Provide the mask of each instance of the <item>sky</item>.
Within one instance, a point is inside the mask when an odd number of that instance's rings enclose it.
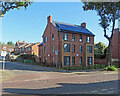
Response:
[[[25,10],[25,8],[22,8],[18,10],[16,9],[11,10],[4,15],[2,19],[2,31],[0,34],[2,37],[2,39],[0,39],[0,41],[5,43],[9,41],[15,42],[19,40],[21,41],[25,41],[29,43],[43,42],[42,41],[42,36],[46,27],[47,23],[47,17],[50,15],[52,15],[53,19],[52,17],[53,21],[55,21],[62,22],[72,24],[81,25],[81,23],[86,22],[86,28],[92,32],[94,35],[95,33],[95,43],[102,42],[106,44],[108,44],[108,42],[106,38],[105,39],[103,30],[99,24],[99,17],[96,12],[97,11],[84,11],[82,7],[83,6],[82,2],[35,2]],[[115,28],[118,28],[118,22],[116,22],[116,24]],[[1,27],[0,29],[1,31]]]

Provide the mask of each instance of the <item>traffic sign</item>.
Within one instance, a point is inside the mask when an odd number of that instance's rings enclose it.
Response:
[[[4,45],[2,48],[3,51],[6,51],[7,49],[6,45],[5,47]]]
[[[7,52],[5,51],[1,51],[1,56],[6,56],[7,54]]]

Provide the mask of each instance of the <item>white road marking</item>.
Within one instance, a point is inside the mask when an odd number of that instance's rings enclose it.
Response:
[[[90,91],[93,93],[99,92],[95,90],[96,91]]]

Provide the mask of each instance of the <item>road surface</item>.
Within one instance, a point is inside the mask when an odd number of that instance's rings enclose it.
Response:
[[[53,69],[42,67],[34,65],[31,65],[14,62],[7,62],[6,64],[6,68],[8,72],[11,72],[12,76],[12,78],[8,78],[8,80],[3,81],[2,84],[2,93],[5,94],[118,94],[119,91],[118,86],[118,73],[116,72],[97,72],[99,71],[93,72],[89,72],[85,73],[83,72],[77,73],[71,72],[73,73],[61,72],[53,72]]]

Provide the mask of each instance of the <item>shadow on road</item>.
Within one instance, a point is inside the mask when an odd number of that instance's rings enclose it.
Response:
[[[81,84],[65,83],[56,83],[62,87],[51,88],[43,89],[25,89],[13,88],[9,88],[3,89],[3,92],[13,94],[118,94],[118,80],[113,80],[115,81],[110,81],[97,83],[93,83]]]

